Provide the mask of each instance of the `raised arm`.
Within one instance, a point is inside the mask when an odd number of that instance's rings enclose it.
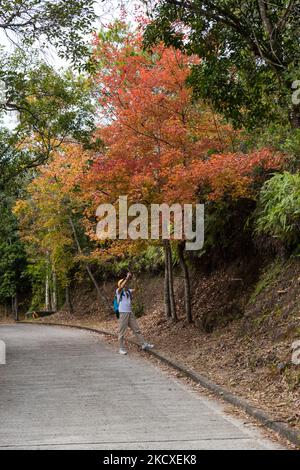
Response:
[[[129,280],[131,279],[132,275],[129,271],[126,277],[120,284],[120,285],[117,290],[118,294],[120,294],[122,290],[126,285]]]

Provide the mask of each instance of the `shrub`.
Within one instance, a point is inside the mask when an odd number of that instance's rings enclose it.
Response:
[[[256,233],[263,235],[268,235],[282,241],[286,247],[294,247],[299,243],[300,215],[300,173],[293,174],[288,172],[280,173],[275,175],[263,185],[260,195],[256,219]]]

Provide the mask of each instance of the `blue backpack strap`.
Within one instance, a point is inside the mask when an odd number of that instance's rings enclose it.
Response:
[[[119,303],[120,303],[124,294],[124,288],[122,288],[119,299]]]

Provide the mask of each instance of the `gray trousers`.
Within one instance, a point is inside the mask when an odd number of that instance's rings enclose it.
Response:
[[[121,313],[120,311],[119,318],[119,334],[118,336],[120,348],[124,348],[124,339],[126,331],[128,327],[132,330],[136,337],[140,345],[143,345],[145,342],[138,325],[138,323],[134,314],[135,313]]]

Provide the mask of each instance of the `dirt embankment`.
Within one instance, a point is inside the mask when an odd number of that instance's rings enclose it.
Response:
[[[192,280],[194,324],[189,325],[184,317],[182,279],[176,276],[176,292],[179,320],[176,324],[165,319],[163,300],[163,276],[139,279],[135,305],[136,312],[141,315],[139,321],[145,336],[154,343],[159,350],[199,372],[269,412],[273,418],[300,429],[300,366],[292,363],[292,343],[300,338],[300,309],[299,305],[300,283],[300,264],[297,259],[286,261],[275,260],[262,268],[257,260],[237,260],[226,267],[215,270],[210,273],[196,272],[192,273]],[[104,314],[98,303],[93,290],[82,285],[72,291],[74,312],[70,315],[65,309],[51,317],[51,322],[70,323],[116,331],[117,323],[113,315]],[[108,283],[103,287],[109,300],[113,298],[115,288],[113,283]]]

